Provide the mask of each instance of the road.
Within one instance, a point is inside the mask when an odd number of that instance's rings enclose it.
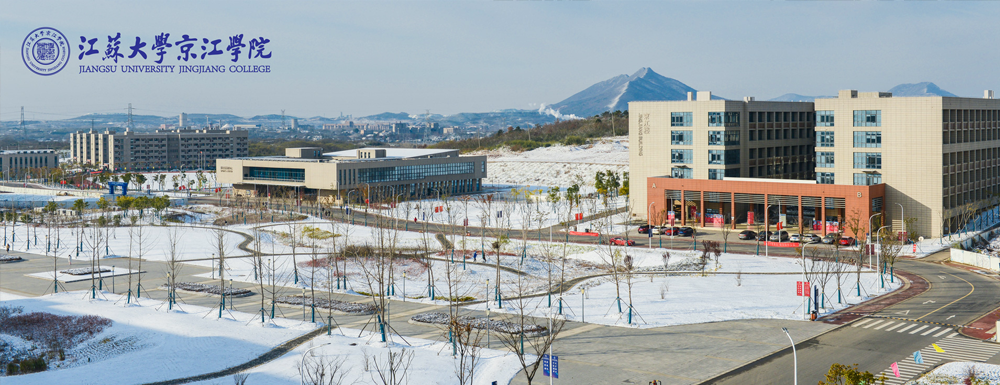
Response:
[[[858,320],[849,325],[804,341],[797,341],[798,379],[801,383],[815,383],[823,379],[832,364],[859,364],[860,369],[868,372],[887,374],[887,384],[902,383],[888,369],[895,361],[902,369],[904,378],[932,368],[930,364],[916,365],[911,357],[915,351],[921,351],[925,361],[938,360],[985,360],[994,356],[1000,349],[999,344],[977,341],[956,334],[959,325],[968,324],[983,314],[1000,306],[1000,281],[980,274],[940,264],[909,260],[897,261],[897,267],[919,275],[931,283],[927,292],[889,307],[869,317]],[[705,383],[712,384],[793,383],[793,353],[788,348]],[[947,352],[940,355],[931,347],[933,342]]]

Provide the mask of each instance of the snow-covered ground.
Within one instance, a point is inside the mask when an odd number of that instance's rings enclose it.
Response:
[[[611,170],[619,173],[628,171],[628,140],[627,136],[600,139],[592,145],[574,146],[555,145],[518,153],[505,149],[475,152],[474,155],[488,155],[488,177],[484,180],[484,184],[503,185],[558,186],[567,187],[578,183],[584,193],[592,192],[595,172]]]
[[[1000,384],[1000,365],[969,362],[951,362],[940,366],[919,379],[907,382],[907,385],[962,385],[969,374],[969,367],[974,368],[977,378],[991,385]]]
[[[253,314],[234,312],[220,319],[215,316],[202,317],[213,310],[186,304],[182,310],[167,311],[158,301],[144,300],[135,305],[125,306],[115,303],[120,296],[104,293],[107,299],[90,300],[80,291],[32,298],[0,293],[2,306],[23,306],[26,312],[46,312],[63,315],[98,315],[112,320],[113,325],[67,353],[75,362],[62,368],[32,374],[4,377],[4,384],[132,384],[172,379],[212,372],[245,362],[288,340],[295,338],[317,327],[311,323],[279,318],[262,325]],[[427,340],[408,338],[412,346],[380,343],[376,336],[366,333],[357,338],[358,330],[344,329],[342,333],[331,336],[322,335],[276,360],[249,371],[248,383],[297,384],[300,380],[296,366],[309,348],[316,356],[331,359],[344,359],[347,383],[369,383],[375,374],[373,365],[364,366],[364,360],[373,358],[384,362],[387,351],[400,352],[403,348],[414,353],[407,384],[458,384],[453,372],[455,361],[450,355],[450,345]],[[477,371],[476,384],[507,383],[520,368],[515,355],[494,350],[484,350]],[[199,384],[230,384],[233,380],[228,376]]]
[[[796,296],[796,282],[801,281],[803,268],[799,259],[728,254],[722,254],[718,268],[714,261],[709,262],[706,276],[687,273],[669,276],[665,274],[636,274],[632,282],[631,301],[635,317],[631,326],[641,328],[755,318],[801,320],[804,312],[802,297]],[[565,295],[564,313],[568,319],[608,325],[628,326],[628,287],[624,279],[618,287],[609,278],[600,278],[586,282]],[[857,296],[855,267],[842,265],[847,271],[840,276],[842,301],[838,304],[836,277],[831,276],[825,286],[825,299],[821,301],[820,316],[901,287],[901,283],[898,279],[893,283],[886,277],[885,282],[886,288],[881,290],[879,276],[866,269],[861,275],[861,297]],[[503,311],[498,309],[495,301],[487,305],[495,311],[513,312],[522,307],[530,314],[541,316],[548,314],[548,297],[540,297],[518,302],[505,302]],[[662,266],[662,255],[637,249],[628,249],[638,267]],[[695,254],[674,253],[670,260],[671,270],[677,270],[679,264],[690,263]],[[469,307],[478,310],[486,310],[487,303]],[[619,314],[617,298],[622,298],[622,310]],[[809,270],[819,270],[807,262]],[[818,278],[810,277],[809,281],[818,282]],[[769,274],[765,273],[794,273],[790,274]],[[600,257],[592,254],[589,258]]]

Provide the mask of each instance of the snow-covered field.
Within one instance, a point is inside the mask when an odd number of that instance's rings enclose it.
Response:
[[[23,306],[26,312],[46,312],[63,315],[98,315],[112,320],[112,326],[66,353],[76,364],[44,372],[3,378],[3,384],[133,384],[172,379],[212,372],[245,362],[288,340],[295,338],[317,327],[311,323],[279,318],[262,326],[252,314],[234,312],[235,320],[227,312],[222,320],[214,316],[202,317],[212,310],[186,304],[182,310],[166,311],[158,301],[142,300],[138,305],[124,306],[115,304],[119,297],[105,292],[106,300],[88,300],[82,292],[71,292],[34,298],[25,298],[0,292],[0,300],[4,306]],[[314,348],[312,354],[329,359],[345,359],[346,382],[371,383],[374,365],[364,366],[364,359],[378,359],[383,362],[388,351],[400,352],[403,348],[414,353],[407,384],[458,384],[452,373],[455,361],[450,355],[450,345],[432,341],[408,338],[412,346],[380,343],[377,337],[367,333],[358,338],[358,330],[345,329],[332,336],[322,335],[278,359],[249,371],[248,384],[297,384],[300,380],[297,367],[307,349]],[[492,350],[484,350],[477,371],[476,384],[507,383],[520,368],[514,355]],[[233,380],[229,376],[199,384],[230,384]]]
[[[940,366],[919,379],[907,382],[907,385],[962,385],[969,374],[969,368],[972,367],[975,371],[977,379],[983,380],[985,384],[995,385],[1000,383],[1000,365],[969,362],[951,362]]]
[[[611,170],[619,173],[628,171],[628,136],[601,139],[592,145],[574,146],[555,145],[518,153],[505,149],[477,152],[473,155],[488,155],[488,177],[484,180],[484,184],[505,185],[557,186],[567,187],[578,183],[583,193],[592,192],[595,172]]]

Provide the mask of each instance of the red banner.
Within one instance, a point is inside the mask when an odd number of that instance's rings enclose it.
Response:
[[[747,213],[747,224],[749,225],[753,225],[754,223],[754,213],[755,212],[751,211]]]
[[[810,295],[810,291],[809,282],[801,281],[797,281],[796,290],[796,295],[798,296],[802,296],[809,297]]]
[[[582,213],[576,213],[575,216],[575,220],[583,220],[583,216],[584,217]]]
[[[721,214],[708,214],[706,220],[706,226],[723,227],[724,225],[724,216]]]
[[[591,232],[590,232],[570,231],[569,233],[570,235],[587,236],[599,236],[599,233]]]

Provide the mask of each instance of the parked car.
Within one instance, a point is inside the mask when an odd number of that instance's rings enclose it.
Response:
[[[653,235],[659,235],[664,234],[666,230],[667,231],[668,227],[662,226],[653,226],[655,227],[651,227],[649,231]]]
[[[819,243],[823,240],[822,239],[821,237],[815,234],[806,234],[802,236],[802,241],[800,242],[812,244]]]
[[[798,233],[797,233],[789,235],[788,241],[789,240],[791,242],[801,242],[803,237],[802,234]]]
[[[693,236],[694,232],[694,229],[690,227],[684,227],[680,228],[677,235],[682,236]]]
[[[828,234],[822,238],[822,243],[825,244],[833,244],[838,241],[841,237],[839,233],[830,233]]]
[[[839,244],[842,246],[853,246],[856,242],[856,240],[852,237],[843,237],[839,239]]]
[[[775,232],[771,234],[768,238],[770,241],[775,242],[783,242],[788,240],[789,239],[789,235],[787,231],[782,230],[782,231]]]
[[[643,234],[645,234],[649,232],[651,228],[651,226],[649,225],[642,225],[638,227],[638,233]]]
[[[632,240],[627,240],[619,237],[615,237],[610,240],[611,244],[621,246],[634,246],[636,241]]]
[[[769,231],[765,231],[757,234],[757,241],[767,241],[770,236],[774,232]]]
[[[756,238],[757,237],[757,233],[753,231],[749,230],[744,230],[738,234],[738,238],[741,240],[752,240]]]

